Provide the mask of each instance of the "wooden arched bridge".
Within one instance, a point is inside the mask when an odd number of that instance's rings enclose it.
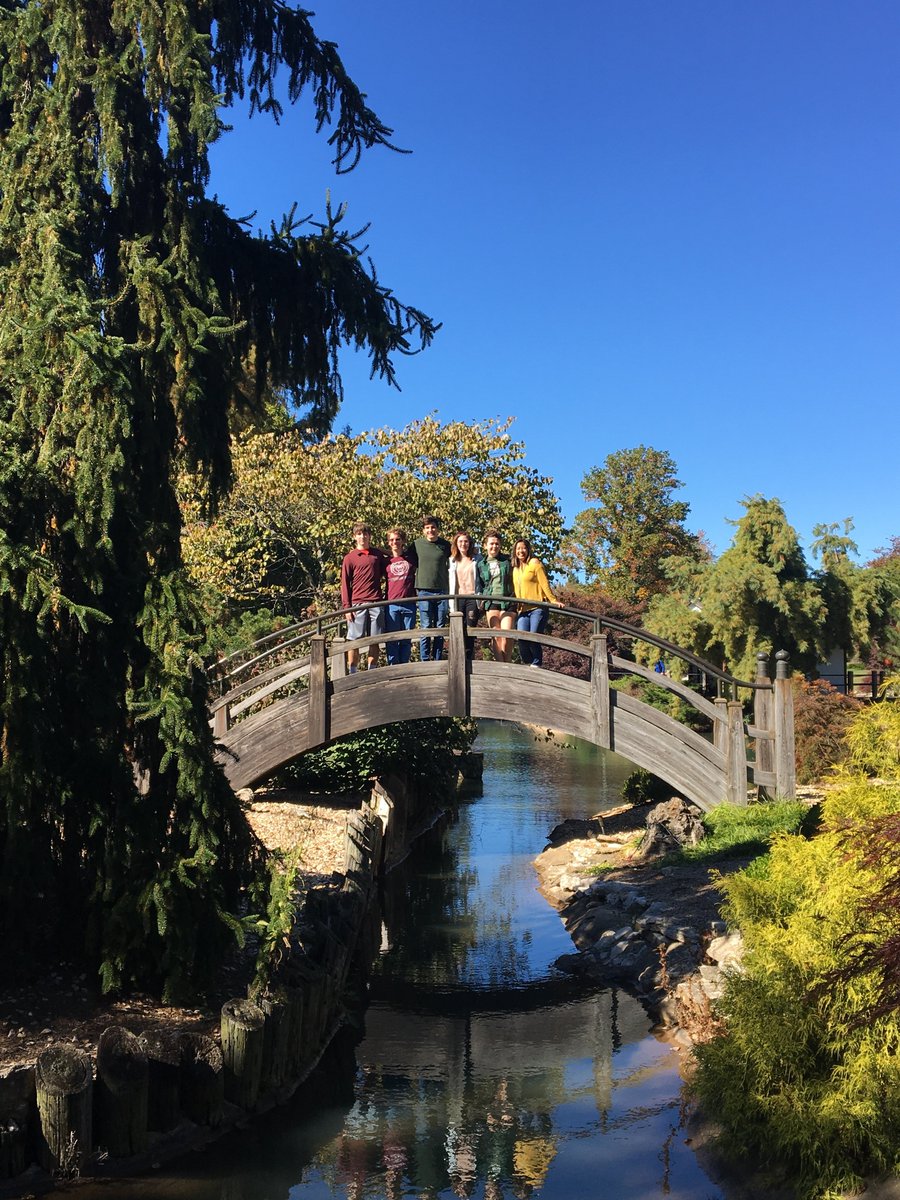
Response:
[[[574,609],[546,606],[583,640],[515,630],[501,631],[509,644],[525,640],[563,652],[568,672],[479,659],[477,647],[497,634],[481,626],[464,630],[462,613],[451,613],[449,629],[413,629],[361,641],[389,642],[445,635],[444,659],[346,673],[345,609],[313,618],[267,637],[215,666],[211,717],[220,763],[235,790],[257,783],[300,754],[348,734],[401,721],[440,716],[498,719],[550,728],[612,750],[663,779],[705,810],[723,801],[746,805],[751,789],[790,798],[795,794],[793,711],[787,656],[779,651],[775,680],[769,678],[767,656],[759,655],[757,680],[742,682],[671,643],[621,622]],[[628,676],[645,679],[683,701],[691,723],[676,719],[612,684]],[[654,646],[676,669],[664,674],[610,652],[609,634]],[[746,719],[740,694],[754,696],[752,721]],[[466,657],[466,637],[477,639],[474,657]],[[711,699],[695,685],[701,679],[714,694]]]

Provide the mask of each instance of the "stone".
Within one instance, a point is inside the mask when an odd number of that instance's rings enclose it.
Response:
[[[726,935],[713,939],[706,948],[706,955],[721,968],[735,969],[740,966],[744,950],[743,938],[740,932],[736,931]]]
[[[575,840],[581,840],[594,837],[602,831],[602,822],[598,819],[578,819],[570,818],[560,823],[551,830],[548,839],[549,845],[553,847]]]

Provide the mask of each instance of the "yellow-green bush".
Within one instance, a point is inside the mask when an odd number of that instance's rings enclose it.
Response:
[[[900,705],[888,703],[864,710],[855,719],[848,740],[851,761],[881,778],[844,774],[838,788],[822,804],[822,830],[812,841],[789,833],[776,838],[767,857],[722,883],[727,920],[742,929],[746,941],[745,972],[731,977],[720,1007],[727,1033],[699,1049],[696,1089],[705,1108],[720,1115],[727,1144],[760,1164],[786,1168],[797,1178],[802,1195],[822,1196],[871,1172],[900,1170],[900,1008],[896,984],[900,974],[900,943],[896,916],[900,874],[898,844],[900,825],[900,772],[896,748],[900,741]]]

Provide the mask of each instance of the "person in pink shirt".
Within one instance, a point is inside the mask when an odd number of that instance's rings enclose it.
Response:
[[[371,529],[365,522],[357,522],[353,528],[354,549],[343,558],[341,569],[341,607],[354,609],[347,617],[348,640],[357,640],[384,633],[384,608],[378,603],[383,599],[386,559],[382,551],[371,547]],[[373,642],[367,648],[367,664],[369,669],[377,667],[380,649],[378,642]],[[347,659],[349,673],[356,673],[359,661],[359,648],[348,650]]]
[[[387,541],[390,554],[386,562],[387,600],[391,602],[387,608],[386,632],[396,632],[414,629],[416,620],[415,579],[417,560],[414,549],[407,547],[406,531],[399,527],[392,527],[387,534]],[[388,665],[401,665],[409,662],[412,649],[412,640],[386,642],[386,653]]]

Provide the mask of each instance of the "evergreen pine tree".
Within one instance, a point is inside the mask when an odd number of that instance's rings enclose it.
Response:
[[[77,931],[108,988],[137,979],[177,994],[215,962],[235,917],[251,854],[250,836],[237,802],[212,764],[198,618],[179,557],[180,518],[172,482],[177,465],[204,472],[212,498],[228,481],[228,405],[251,363],[260,395],[273,386],[306,402],[313,428],[328,428],[341,398],[336,353],[343,341],[370,350],[374,371],[393,379],[392,353],[429,342],[435,327],[425,315],[403,305],[369,273],[339,210],[308,229],[289,217],[269,237],[258,237],[207,195],[209,145],[224,131],[219,109],[245,96],[252,110],[279,115],[274,72],[283,67],[290,101],[311,90],[319,126],[332,122],[336,167],[349,170],[366,147],[389,144],[390,134],[345,72],[334,46],[317,39],[306,14],[278,0],[195,0],[161,7],[142,0],[0,0],[0,843],[0,928],[22,947],[54,933]]]

